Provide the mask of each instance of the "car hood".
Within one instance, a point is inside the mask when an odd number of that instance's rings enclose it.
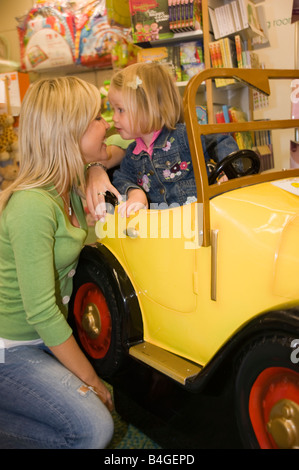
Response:
[[[232,251],[237,250],[237,256],[245,262],[253,276],[258,276],[261,271],[271,285],[272,293],[286,299],[298,299],[299,293],[298,281],[299,277],[299,178],[293,178],[249,186],[225,193],[211,200],[211,230],[221,230],[226,241],[223,246],[231,247]]]

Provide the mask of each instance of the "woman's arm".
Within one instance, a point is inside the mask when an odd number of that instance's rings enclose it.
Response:
[[[113,404],[111,395],[109,391],[97,375],[91,364],[80,349],[75,339],[72,334],[66,341],[59,345],[55,346],[49,348],[60,362],[69,370],[87,385],[92,387],[101,400],[111,412],[113,409]]]
[[[102,167],[98,166],[92,166],[87,170],[86,177],[86,203],[89,211],[94,220],[104,220],[106,213],[105,197],[105,193],[108,191],[115,195],[120,202],[121,196],[117,189],[112,185],[108,175],[106,171]]]
[[[106,215],[105,194],[108,191],[115,195],[120,202],[121,196],[117,189],[112,185],[108,175],[107,174],[104,169],[99,166],[93,166],[88,169],[86,176],[86,204],[91,215],[94,220],[104,220]],[[116,145],[108,145],[107,148],[108,159],[101,162],[108,170],[121,164],[126,152],[126,150]]]
[[[55,274],[54,270],[55,261],[53,257],[55,242],[55,233],[57,229],[57,218],[52,200],[46,193],[33,190],[16,193],[12,199],[6,221],[10,236],[22,302],[24,310],[24,325],[28,324],[48,346],[61,363],[89,386],[93,386],[101,399],[109,409],[113,406],[110,394],[99,378],[91,365],[80,349],[72,335],[72,331],[57,303]],[[61,246],[59,258],[66,256],[69,263],[71,254],[66,255],[65,250]],[[68,262],[61,260],[61,264]],[[77,255],[73,254],[74,261]]]

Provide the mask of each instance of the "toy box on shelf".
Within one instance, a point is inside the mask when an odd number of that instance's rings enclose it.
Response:
[[[25,71],[43,71],[57,67],[82,66],[96,68],[111,67],[115,61],[118,68],[136,61],[136,47],[133,43],[131,31],[131,27],[126,28],[121,24],[117,24],[116,19],[122,20],[122,16],[113,14],[116,2],[112,0],[97,0],[91,1],[83,0],[79,2],[48,2],[40,1],[23,17],[18,19],[18,29],[21,53],[21,68]],[[129,9],[127,4],[127,16],[129,16]],[[107,3],[109,7],[109,16],[107,12]]]
[[[20,46],[21,66],[21,70],[32,71],[73,64],[74,60],[75,28],[74,19],[74,15],[71,9],[57,4],[48,2],[49,3],[38,3],[23,17],[18,19],[18,30]]]
[[[112,66],[113,59],[119,62],[119,64],[126,63],[130,54],[129,45],[132,41],[130,28],[124,28],[115,24],[110,24],[107,14],[106,4],[106,0],[100,0],[89,3],[76,12],[76,44],[75,49],[76,63],[84,66],[95,67],[107,67]]]
[[[202,29],[201,0],[149,0],[147,3],[142,0],[129,0],[131,16],[133,39],[136,43],[150,42],[160,40],[166,40],[174,37],[175,33],[186,33]]]

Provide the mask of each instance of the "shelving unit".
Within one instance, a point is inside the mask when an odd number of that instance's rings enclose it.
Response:
[[[206,87],[207,109],[209,125],[215,123],[215,107],[217,110],[217,105],[227,104],[240,107],[247,113],[249,119],[252,118],[253,109],[252,92],[239,83],[220,88],[216,88],[211,80],[207,80]],[[210,42],[215,40],[210,27],[209,7],[214,9],[227,4],[231,2],[227,0],[202,0],[203,32],[203,39],[205,50],[205,60],[206,68],[211,68],[211,63],[210,52],[208,46]],[[247,28],[227,35],[227,37],[233,38],[238,33],[242,38],[247,40],[248,44],[248,49],[252,50],[251,40],[253,36],[252,31]],[[264,0],[253,0],[252,3],[257,4],[263,3]]]
[[[239,82],[234,84],[219,88],[215,87],[215,82],[208,79],[204,86],[201,87],[200,94],[197,98],[198,104],[207,106],[208,123],[211,124],[215,122],[215,115],[217,108],[225,104],[232,106],[237,106],[246,111],[248,118],[252,118],[252,109],[253,109],[251,92]],[[211,60],[209,48],[210,42],[215,40],[211,27],[209,12],[209,7],[215,9],[228,3],[232,0],[202,0],[202,31],[198,31],[182,33],[177,33],[171,38],[144,43],[137,44],[143,48],[169,46],[184,42],[191,42],[202,39],[203,43],[205,68],[211,68]],[[247,28],[236,32],[244,38],[248,39],[248,49],[251,49],[250,37],[254,34]],[[178,84],[182,94],[187,81],[179,81]],[[261,3],[265,0],[253,0],[255,4]],[[236,33],[228,35],[233,38]]]

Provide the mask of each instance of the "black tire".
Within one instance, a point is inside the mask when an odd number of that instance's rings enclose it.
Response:
[[[289,402],[299,404],[299,371],[298,364],[292,363],[291,356],[293,350],[291,345],[294,338],[290,337],[279,337],[264,337],[249,346],[240,360],[235,383],[235,403],[236,417],[241,439],[245,448],[288,448],[288,441],[292,441],[291,434],[287,436],[286,428],[283,428],[284,423],[283,416],[280,420],[273,421],[273,412],[280,400],[292,400]],[[268,425],[272,426],[273,432],[273,422],[277,429],[278,423],[282,431],[282,439],[277,440],[277,434],[269,433]],[[283,386],[284,382],[288,382],[288,387]],[[298,422],[295,427],[299,427]]]
[[[77,268],[73,283],[73,292],[69,308],[69,316],[68,321],[73,330],[73,333],[79,345],[94,367],[99,376],[103,378],[110,378],[120,369],[125,353],[122,346],[122,310],[116,291],[117,287],[108,268],[97,260],[85,255],[83,249]],[[97,306],[99,315],[101,320],[100,336],[96,339],[91,337],[83,329],[81,316],[83,315],[84,306],[91,304]],[[103,309],[105,308],[105,319],[103,316]],[[98,299],[102,303],[98,306]]]

